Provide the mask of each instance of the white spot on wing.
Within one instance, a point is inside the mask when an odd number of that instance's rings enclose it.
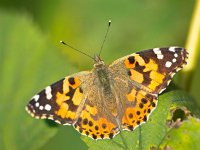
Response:
[[[177,59],[178,55],[177,52],[176,54],[175,52],[174,57],[176,57]]]
[[[172,61],[173,62],[175,63],[176,61],[175,57]]]
[[[176,70],[177,72],[181,70],[181,68],[177,68]]]
[[[171,67],[172,63],[168,61],[167,61],[165,65],[167,68]]]
[[[171,73],[170,77],[171,76],[172,78],[175,74],[175,73],[176,72]]]
[[[167,84],[168,86],[171,81],[170,79],[168,82],[167,80]]]
[[[45,106],[45,110],[50,111],[51,109],[51,105],[47,104]]]
[[[158,54],[162,54],[159,48],[155,48],[153,49],[154,53],[158,55]]]
[[[46,119],[48,117],[46,115],[42,115],[41,118],[42,119]]]
[[[40,96],[38,95],[36,95],[31,98],[33,99],[37,102]]]
[[[159,93],[159,94],[163,92],[166,88],[162,89],[161,89]]]
[[[160,49],[158,48],[154,48],[153,50],[156,54],[156,51],[160,51]]]
[[[42,106],[40,106],[39,109],[42,110],[45,108]]]
[[[62,123],[58,120],[53,120],[57,123],[60,124]]]
[[[34,104],[36,105],[34,106],[39,107],[39,103],[38,102]]]
[[[158,59],[163,59],[164,56],[162,54],[160,49],[158,48],[154,48],[153,51],[157,56]]]
[[[46,96],[46,98],[50,100],[52,98],[51,87],[49,86],[47,86],[45,90]]]
[[[49,115],[48,119],[54,120],[52,115]]]
[[[163,59],[164,56],[162,55],[157,55],[158,60],[159,59]]]
[[[171,47],[170,46],[169,51],[175,52],[175,48],[177,47]]]

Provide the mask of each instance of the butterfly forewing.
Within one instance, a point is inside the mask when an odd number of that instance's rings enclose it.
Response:
[[[39,93],[34,96],[28,104],[26,108],[27,110],[33,117],[45,119],[45,118],[53,120],[58,123],[63,124],[72,124],[76,121],[77,117],[77,111],[80,106],[81,102],[84,100],[83,93],[83,89],[81,88],[82,78],[85,78],[85,76],[90,76],[89,74],[91,73],[87,72],[81,72],[81,73],[67,77],[47,87]]]
[[[152,93],[157,94],[163,91],[169,83],[174,74],[182,68],[185,63],[186,65],[187,54],[186,50],[184,48],[174,47],[169,47],[167,48],[156,48],[139,52],[129,55],[120,60],[121,62],[124,66],[127,73],[127,74],[132,81],[138,84],[139,84],[147,90]],[[116,65],[113,67],[116,68]]]
[[[174,76],[176,72],[180,70],[186,62],[187,57],[187,53],[185,49],[184,48],[176,47],[169,47],[165,48],[156,48],[136,53],[135,58],[135,66],[133,70],[139,73],[143,74],[143,80],[141,84],[142,84],[152,90],[152,93],[161,93],[166,87],[170,82],[172,77]],[[133,74],[129,77],[134,78],[134,71]],[[132,71],[131,69],[130,72]]]

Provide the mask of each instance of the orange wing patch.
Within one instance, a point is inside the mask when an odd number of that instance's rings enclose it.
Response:
[[[135,95],[132,91],[130,94],[127,94],[132,96],[132,97],[135,101],[136,102],[135,105],[126,106],[128,107],[125,110],[124,115],[122,119],[122,128],[125,130],[131,130],[131,131],[137,127],[138,125],[142,124],[142,123],[147,121],[148,117],[152,111],[156,106],[157,100],[157,96],[154,96],[147,93],[145,91],[139,90]]]
[[[77,111],[83,99],[83,92],[81,86],[81,82],[79,78],[80,77],[67,77],[55,83],[50,86],[46,87],[47,88],[34,96],[27,106],[27,110],[33,117],[38,118],[44,119],[47,118],[53,120],[58,123],[63,124],[70,125],[74,123],[77,119]]]
[[[96,107],[94,106],[90,106],[86,104],[79,117],[77,121],[74,125],[75,129],[79,132],[84,135],[86,135],[94,139],[99,139],[112,138],[117,134],[119,133],[119,130],[116,124],[116,123],[110,121],[112,120],[105,119],[108,117],[103,116],[98,112]]]
[[[146,66],[145,67],[143,71],[146,72],[153,70],[156,71],[158,70],[158,65],[154,60],[150,59],[148,63],[144,64],[140,64],[142,65]]]
[[[76,120],[76,111],[78,108],[78,107],[83,99],[83,94],[81,90],[80,84],[80,80],[76,77],[72,77],[70,78],[65,78],[65,80],[63,82],[63,89],[65,89],[62,93],[58,92],[57,91],[56,98],[56,103],[58,104],[59,108],[58,110],[55,110],[55,114],[61,117],[62,118],[66,118],[72,121],[72,122]]]
[[[132,92],[128,94],[127,97],[128,101],[131,102],[135,102],[135,96],[137,92],[136,89],[132,89],[131,91]]]
[[[156,91],[156,88],[160,86],[164,81],[165,75],[167,74],[163,73],[159,73],[158,69],[158,65],[153,59],[149,59],[149,60],[146,64],[145,61],[142,57],[137,54],[132,55],[134,56],[130,56],[126,59],[125,59],[124,63],[126,67],[127,68],[129,69],[128,74],[129,75],[131,80],[135,81],[135,82],[144,86],[145,86],[146,90],[150,92],[152,92]]]
[[[138,83],[142,83],[144,80],[144,78],[143,74],[136,71],[134,69],[130,69],[130,74],[131,74],[130,78]]]

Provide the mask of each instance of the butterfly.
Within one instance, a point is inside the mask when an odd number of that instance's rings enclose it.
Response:
[[[155,48],[134,53],[118,59],[109,65],[106,65],[102,59],[98,55],[94,57],[94,68],[90,71],[82,71],[66,77],[55,83],[47,87],[33,97],[27,105],[26,109],[33,117],[43,119],[49,119],[53,120],[57,123],[64,125],[72,125],[80,133],[90,137],[93,139],[111,139],[122,130],[132,131],[140,125],[146,122],[152,112],[156,107],[158,100],[158,94],[164,91],[177,71],[183,68],[183,66],[188,58],[186,49],[178,47],[167,47],[163,48]]]

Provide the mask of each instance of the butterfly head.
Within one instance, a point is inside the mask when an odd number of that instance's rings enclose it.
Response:
[[[104,61],[101,59],[99,55],[95,55],[94,58],[94,68],[100,68],[100,67],[105,65]]]

